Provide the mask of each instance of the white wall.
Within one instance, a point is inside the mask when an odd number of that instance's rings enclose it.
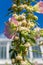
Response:
[[[0,58],[0,65],[2,64],[2,65],[6,63],[6,62],[11,65],[11,60],[9,58],[9,47],[11,43],[11,39],[10,41],[8,40],[0,40],[0,43],[2,41],[3,42],[7,42],[6,46],[7,44],[7,51],[6,49],[7,53],[7,59],[3,59],[1,60]],[[29,48],[30,52],[30,56],[29,60],[34,63],[35,62],[37,61],[39,64],[43,64],[43,54],[42,54],[42,58],[38,59],[39,58],[34,59],[36,58],[33,58],[33,53],[30,51],[32,51],[32,47]],[[41,38],[37,40],[38,45],[39,43],[39,41],[43,40],[43,38]],[[43,53],[43,46],[40,47],[42,53]]]

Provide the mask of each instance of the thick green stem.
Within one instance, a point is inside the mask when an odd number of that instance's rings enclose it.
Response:
[[[30,0],[28,0],[28,5],[30,5]]]
[[[20,3],[20,0],[17,0],[17,5],[21,4]]]

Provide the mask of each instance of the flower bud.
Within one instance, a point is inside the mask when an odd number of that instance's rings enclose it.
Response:
[[[18,16],[18,20],[20,21],[24,19],[25,19],[25,15],[23,14]]]
[[[28,53],[27,47],[23,52],[23,54],[25,57]]]
[[[27,4],[24,4],[24,8],[27,8]]]
[[[30,27],[34,27],[36,25],[32,22],[31,21]]]
[[[23,20],[22,23],[23,26],[27,26],[27,24],[26,20]]]
[[[15,36],[15,40],[19,40],[19,37],[17,36]]]
[[[38,20],[38,17],[36,16],[33,17],[34,20]]]
[[[24,10],[24,5],[22,3],[19,7],[23,8]]]
[[[19,53],[16,57],[17,62],[18,61],[21,61],[22,60],[22,56],[19,55]]]
[[[13,65],[15,63],[15,59],[13,57],[12,62]]]
[[[27,48],[30,47],[30,43],[28,42],[23,45]]]
[[[13,17],[17,20],[18,19],[18,15],[16,14],[17,13],[13,14]]]
[[[12,8],[16,8],[17,6],[18,5],[14,4],[13,3]]]

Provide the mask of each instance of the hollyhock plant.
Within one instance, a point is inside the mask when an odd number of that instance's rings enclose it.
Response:
[[[35,11],[35,9],[34,6],[33,6],[30,3],[33,2],[33,0],[16,0],[14,1],[14,0],[12,0],[13,1],[13,6],[11,8],[9,8],[9,11],[13,10],[13,12],[12,12],[12,17],[9,19],[9,22],[7,22],[5,27],[5,34],[6,36],[11,39],[12,38],[12,43],[11,43],[11,47],[9,51],[9,53],[11,53],[10,59],[11,58],[12,62],[13,65],[32,65],[32,63],[30,61],[28,61],[29,60],[29,58],[27,58],[28,57],[28,51],[30,51],[30,50],[28,50],[30,46],[36,45],[36,37],[38,39],[40,36],[39,36],[39,28],[37,28],[34,30],[35,26],[37,26],[37,24],[35,23],[36,20],[38,20],[38,17],[36,15],[34,15],[34,11]],[[26,12],[22,12],[23,10],[26,10]],[[41,6],[38,4],[38,7]],[[37,9],[40,9],[36,7]],[[41,31],[43,33],[43,31]],[[42,6],[42,5],[41,5]],[[39,10],[38,10],[39,11]],[[21,12],[22,12],[22,13]],[[41,34],[41,33],[40,34]]]

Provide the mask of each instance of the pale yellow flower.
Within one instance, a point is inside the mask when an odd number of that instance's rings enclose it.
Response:
[[[18,7],[24,8],[24,5],[22,4]]]

